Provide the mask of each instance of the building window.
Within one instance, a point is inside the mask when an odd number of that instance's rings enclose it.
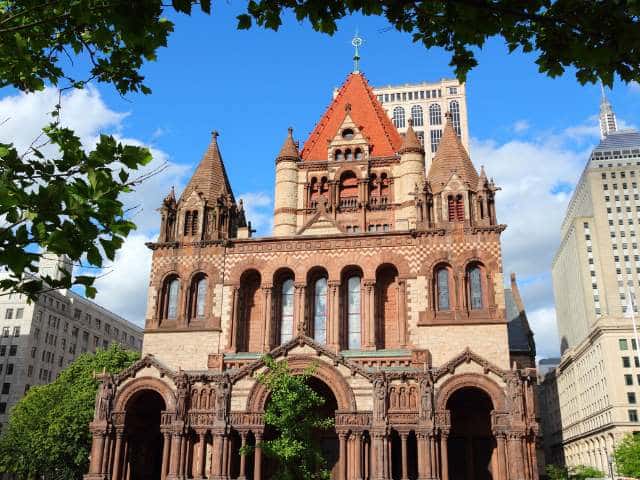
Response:
[[[624,368],[629,368],[631,367],[630,358],[626,356],[622,357],[622,363]]]
[[[393,122],[396,128],[404,128],[405,126],[405,111],[403,107],[398,106],[394,108],[393,113]]]
[[[471,309],[483,309],[482,279],[481,269],[478,265],[474,265],[468,270],[469,302]]]
[[[4,414],[6,413],[7,403],[5,402],[0,402],[0,414]]]
[[[165,287],[163,297],[164,302],[163,309],[163,317],[170,320],[174,320],[177,318],[178,310],[178,301],[180,282],[178,278],[172,277],[165,282]]]
[[[15,337],[19,337],[20,335],[20,328],[19,326],[15,326],[13,330],[13,336]]]
[[[33,375],[33,366],[31,365],[29,365],[27,371],[27,375],[28,377],[32,377]]]
[[[423,126],[424,124],[423,114],[423,110],[421,106],[419,105],[414,105],[411,109],[411,116],[413,123],[413,127],[419,126]]]
[[[283,344],[289,341],[293,338],[293,322],[294,300],[294,283],[293,279],[289,278],[282,283],[281,301],[280,336],[280,343]]]
[[[632,385],[633,385],[633,376],[630,374],[626,374],[624,375],[625,381],[625,385],[629,386]]]
[[[449,272],[447,267],[440,267],[436,272],[437,300],[437,306],[438,310],[449,310],[450,308]]]
[[[322,344],[326,343],[326,328],[327,306],[327,279],[323,277],[316,280],[314,287],[314,325],[314,340],[319,343]]]
[[[464,202],[461,194],[453,196],[451,194],[448,198],[448,218],[450,222],[457,221],[464,221]]]
[[[633,392],[627,392],[627,397],[629,405],[630,404],[636,404],[636,394]]]
[[[9,394],[10,390],[10,386],[11,384],[7,382],[6,382],[2,384],[2,387],[1,394]]]
[[[461,136],[460,113],[459,104],[457,100],[452,100],[449,105],[450,113],[451,113],[452,125],[457,135]]]
[[[14,364],[10,363],[8,365],[7,363],[6,375],[12,375],[14,371]]]
[[[441,109],[440,105],[436,104],[431,104],[429,107],[429,115],[430,125],[434,126],[443,124],[442,123],[442,118]]]
[[[17,352],[17,345],[11,345],[9,349],[9,356],[16,356]]]
[[[361,300],[361,281],[360,277],[356,275],[348,278],[347,283],[347,313],[348,349],[360,349],[361,343],[361,327],[360,310]]]
[[[201,319],[206,316],[206,299],[208,284],[207,278],[204,274],[200,273],[193,277],[191,284],[191,287],[189,293],[189,318],[193,319],[197,318]]]
[[[628,344],[627,339],[619,339],[619,346],[620,350],[628,350]]]
[[[5,312],[5,319],[12,319],[13,317],[13,309],[11,308],[7,308]]]
[[[16,313],[16,319],[21,319],[23,318],[24,308],[17,308]]]
[[[637,410],[633,409],[632,410],[628,410],[628,417],[630,422],[638,422],[638,415]]]
[[[431,151],[432,153],[436,153],[441,139],[442,137],[442,130],[438,129],[435,129],[430,131],[430,139]]]

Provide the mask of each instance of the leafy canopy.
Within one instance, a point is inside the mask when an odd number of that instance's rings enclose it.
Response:
[[[114,344],[108,350],[99,350],[94,354],[83,354],[61,372],[55,381],[47,385],[33,387],[11,410],[8,423],[0,438],[0,473],[14,473],[20,478],[39,478],[39,474],[46,473],[48,478],[81,479],[87,468],[91,442],[89,424],[93,417],[98,382],[93,374],[105,370],[110,373],[116,373],[126,368],[139,358],[139,354]]]
[[[491,37],[501,37],[511,52],[517,49],[534,54],[540,71],[554,78],[572,67],[580,83],[601,81],[610,86],[616,74],[625,82],[640,81],[640,3],[628,0],[419,0],[250,0],[237,18],[239,30],[250,28],[253,23],[275,31],[282,25],[284,13],[291,10],[298,21],[307,20],[316,31],[335,34],[339,20],[353,13],[384,16],[392,28],[409,34],[427,48],[442,47],[451,53],[451,64],[461,81],[477,63],[475,53]],[[38,145],[39,138],[26,151],[20,152],[9,142],[0,145],[0,263],[7,266],[10,277],[0,284],[0,288],[26,293],[31,299],[44,286],[37,267],[38,253],[43,248],[54,254],[68,254],[73,263],[102,268],[104,259],[112,259],[134,226],[121,198],[146,177],[129,178],[132,172],[149,163],[151,156],[146,148],[121,144],[111,137],[103,135],[95,149],[85,153],[75,133],[59,124],[59,105],[52,121],[43,131],[44,142]],[[211,13],[211,0],[55,0],[0,0],[0,87],[12,87],[26,93],[41,90],[48,84],[62,89],[83,88],[89,80],[113,86],[122,96],[132,92],[151,93],[140,70],[145,62],[156,61],[158,48],[165,47],[175,25],[164,16],[168,10],[190,15],[196,5],[203,13]],[[87,296],[94,296],[94,274],[46,282],[50,288],[68,288],[75,284],[85,285]]]
[[[552,464],[548,464],[545,469],[546,473],[550,480],[584,480],[596,478],[603,478],[605,477],[604,473],[592,467],[588,466],[580,465],[568,468],[563,466],[559,466]]]
[[[315,370],[315,366],[310,366],[301,373],[292,374],[286,361],[277,362],[269,356],[265,356],[264,360],[267,370],[258,376],[258,381],[267,387],[270,393],[264,416],[265,424],[274,428],[275,438],[261,442],[261,446],[265,455],[276,462],[277,468],[273,478],[284,480],[322,480],[331,478],[315,434],[319,431],[331,428],[333,424],[333,418],[322,418],[317,410],[326,402],[307,382]],[[252,447],[246,447],[240,454],[247,454]]]
[[[632,435],[630,434],[625,437],[615,450],[614,454],[618,473],[629,477],[640,478],[640,434]]]

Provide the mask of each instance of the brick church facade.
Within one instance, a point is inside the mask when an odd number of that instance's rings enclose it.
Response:
[[[255,378],[264,368],[260,358],[268,352],[277,360],[286,359],[294,372],[316,363],[312,386],[325,397],[327,411],[335,417],[335,428],[319,438],[335,479],[504,480],[537,480],[534,345],[514,279],[511,288],[504,288],[500,236],[505,227],[496,221],[495,186],[482,169],[479,174],[448,120],[436,156],[426,174],[424,150],[410,125],[405,136],[398,134],[361,73],[351,73],[300,150],[291,129],[275,162],[276,175],[273,237],[253,238],[241,204],[233,195],[214,133],[204,157],[178,200],[172,191],[161,204],[161,234],[154,244],[142,360],[117,376],[104,375],[96,401],[90,469],[84,479],[267,479],[272,468],[259,443],[273,434],[262,418],[270,394]],[[251,455],[239,456],[239,449],[245,444],[257,446]]]

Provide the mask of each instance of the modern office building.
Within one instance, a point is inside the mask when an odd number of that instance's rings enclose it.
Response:
[[[586,464],[607,472],[607,455],[611,454],[616,443],[627,433],[639,431],[640,363],[628,307],[630,293],[637,298],[640,290],[640,250],[638,246],[640,229],[640,132],[618,130],[614,111],[603,95],[600,112],[601,141],[591,154],[569,204],[561,229],[561,243],[553,261],[552,271],[562,358],[558,367],[544,377],[545,397],[550,404],[556,403],[559,413],[549,424],[545,433],[552,436],[551,447],[554,458],[563,459],[569,465]],[[542,407],[543,414],[552,410]]]
[[[142,329],[110,311],[70,290],[61,289],[43,292],[35,302],[29,303],[24,295],[14,294],[0,295],[0,427],[7,422],[10,408],[22,398],[31,386],[49,383],[70,363],[82,353],[93,352],[98,348],[106,348],[112,343],[117,342],[130,349],[141,350],[142,342]],[[67,258],[45,255],[41,260],[40,271],[43,276],[48,275],[52,278],[61,278],[62,271],[70,269],[71,263]]]
[[[453,127],[465,148],[469,153],[469,138],[465,84],[461,84],[457,79],[442,79],[436,82],[424,82],[420,83],[382,86],[373,88],[374,93],[396,128],[402,134],[406,133],[410,118],[413,123],[413,128],[425,149],[425,160],[427,172],[443,134],[445,122],[445,114],[450,111]]]

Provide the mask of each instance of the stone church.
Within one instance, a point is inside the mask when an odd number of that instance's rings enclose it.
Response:
[[[351,72],[301,149],[290,131],[275,159],[275,203],[273,235],[254,239],[241,202],[235,199],[214,133],[202,161],[178,199],[172,190],[161,204],[161,227],[158,241],[147,245],[153,252],[142,360],[116,376],[103,375],[91,428],[93,439],[88,480],[193,479],[269,479],[273,468],[259,445],[274,434],[262,418],[270,394],[255,378],[265,368],[260,358],[267,353],[298,371],[317,363],[311,386],[326,399],[325,411],[335,418],[335,428],[317,435],[335,480],[537,480],[534,343],[513,275],[509,289],[504,286],[500,237],[506,226],[498,223],[495,204],[497,187],[481,168],[479,174],[448,118],[435,158],[426,173],[424,149],[411,126],[402,137],[384,112],[363,74]],[[243,444],[257,447],[250,455],[238,455]]]

